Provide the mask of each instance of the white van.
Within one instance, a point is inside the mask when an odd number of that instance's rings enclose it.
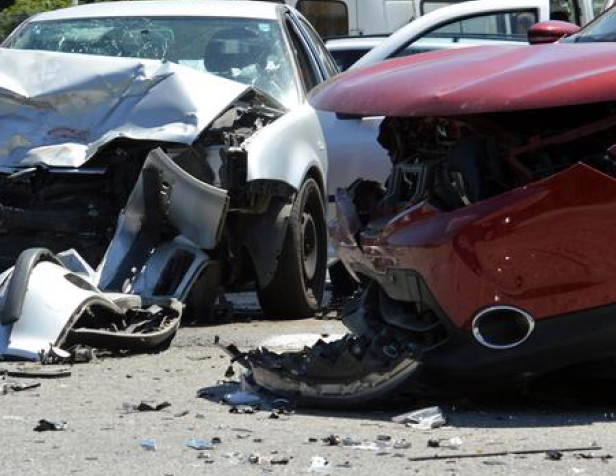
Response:
[[[297,8],[315,27],[322,37],[374,35],[387,35],[413,20],[433,10],[465,0],[285,0],[285,2]],[[551,19],[567,21],[581,25],[586,24],[603,10],[605,4],[611,4],[615,0],[566,0],[549,0]]]

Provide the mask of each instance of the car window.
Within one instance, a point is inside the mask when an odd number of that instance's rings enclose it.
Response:
[[[349,26],[348,9],[345,3],[340,0],[299,0],[296,5],[297,10],[303,14],[311,23],[322,37],[347,35],[349,31]]]
[[[580,24],[580,14],[578,2],[577,0],[550,0],[550,19]]]
[[[340,71],[345,71],[358,60],[370,50],[367,48],[358,48],[356,49],[335,50],[331,52],[334,59]]]
[[[303,18],[298,18],[311,43],[314,47],[316,53],[324,69],[325,76],[330,77],[335,75],[340,71],[337,65],[326,48],[321,39],[310,24],[308,24]]]
[[[424,15],[440,8],[455,4],[459,1],[451,0],[423,0],[420,5],[421,15]]]
[[[299,71],[304,87],[304,91],[308,92],[321,81],[317,72],[314,68],[308,52],[305,48],[304,44],[291,21],[287,19],[286,23],[292,47],[296,58]]]
[[[285,44],[282,30],[277,22],[242,18],[221,18],[211,17],[189,18],[155,17],[150,18],[114,17],[110,18],[92,18],[34,22],[27,24],[16,33],[5,46],[16,49],[33,49],[60,52],[166,60],[178,63],[203,72],[208,72],[262,89],[288,107],[294,107],[298,102],[297,87],[291,59]]]
[[[539,20],[535,9],[528,10],[494,13],[469,17],[446,24],[432,31],[429,35],[435,37],[452,35],[469,36],[489,35],[492,36],[513,36],[517,35],[525,39],[529,28]]]
[[[616,42],[616,6],[606,12],[590,23],[578,33],[569,37],[559,40],[564,43],[571,42]]]
[[[606,0],[593,0],[592,3],[592,7],[594,16],[598,16],[603,10],[604,5],[606,4]]]
[[[505,12],[491,13],[466,17],[442,24],[398,51],[394,56],[399,57],[440,49],[448,48],[457,46],[461,39],[475,40],[479,42],[492,40],[526,42],[528,29],[538,21],[538,12],[534,9],[524,9]],[[431,39],[430,43],[425,39]]]

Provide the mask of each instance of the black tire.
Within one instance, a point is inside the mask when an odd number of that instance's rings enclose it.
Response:
[[[324,292],[327,264],[327,232],[325,210],[321,193],[315,179],[308,178],[295,197],[288,223],[284,244],[274,276],[268,285],[258,290],[259,301],[265,314],[272,317],[288,319],[293,319],[310,317],[320,308]]]

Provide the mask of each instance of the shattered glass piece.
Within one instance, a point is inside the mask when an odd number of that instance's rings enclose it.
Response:
[[[398,440],[394,441],[393,448],[396,449],[407,449],[411,448],[411,442],[404,440],[406,439],[400,439],[402,440]]]
[[[239,391],[235,392],[229,393],[223,396],[223,400],[226,404],[237,406],[244,405],[248,405],[253,406],[261,404],[262,400],[260,396],[250,392],[246,391]]]
[[[202,451],[203,450],[209,450],[214,449],[215,445],[213,440],[202,439],[200,438],[191,438],[186,441],[186,446],[193,449]]]
[[[392,421],[396,423],[405,424],[414,428],[421,429],[434,429],[443,426],[447,423],[447,419],[441,408],[437,406],[433,406],[410,412],[393,417]]]
[[[139,440],[139,445],[144,449],[148,451],[156,451],[157,447],[156,444],[155,439],[151,438],[146,438],[148,439],[143,439]]]
[[[311,463],[308,469],[308,472],[324,474],[328,474],[330,471],[330,464],[326,458],[319,456],[312,456]]]
[[[462,445],[463,444],[463,440],[461,438],[457,437],[453,437],[449,439],[442,441],[439,442],[441,448],[455,449],[459,449]]]
[[[38,432],[51,431],[62,431],[66,430],[67,426],[67,421],[54,421],[43,419],[41,419],[33,430]]]

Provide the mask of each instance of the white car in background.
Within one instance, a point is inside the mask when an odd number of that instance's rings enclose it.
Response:
[[[432,11],[415,20],[381,41],[351,66],[348,75],[355,69],[404,56],[438,49],[468,47],[490,44],[509,44],[513,47],[527,45],[526,33],[530,25],[550,19],[550,0],[473,0],[461,2]],[[383,182],[388,174],[386,152],[377,141],[382,117],[359,117],[319,111],[319,117],[326,135],[328,152],[330,158],[329,173],[331,177],[342,177],[353,176]],[[355,41],[363,47],[368,46],[373,39],[351,39],[330,40],[327,45],[334,54],[346,45],[352,49]],[[363,98],[353,98],[355,102]]]

